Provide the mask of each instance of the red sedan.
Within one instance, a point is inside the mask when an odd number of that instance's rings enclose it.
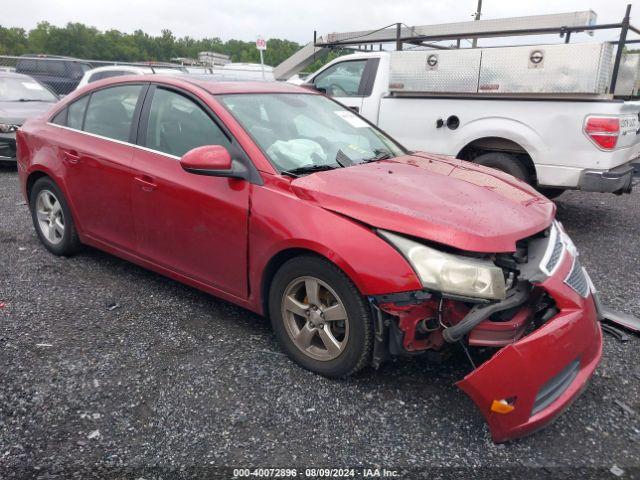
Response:
[[[287,84],[214,83],[190,78],[138,76],[99,81],[68,96],[45,115],[27,122],[17,134],[19,175],[38,235],[46,248],[56,255],[71,255],[86,243],[270,317],[280,347],[295,361],[309,370],[331,377],[349,376],[369,364],[380,365],[388,356],[425,353],[444,358],[457,349],[465,352],[472,369],[458,384],[475,401],[488,422],[495,441],[503,441],[531,432],[557,416],[581,392],[600,359],[602,342],[591,285],[571,240],[554,219],[555,206],[521,181],[497,171],[455,159],[410,152],[361,117],[322,95]]]

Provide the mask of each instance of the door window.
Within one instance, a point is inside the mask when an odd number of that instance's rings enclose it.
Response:
[[[314,80],[314,84],[316,88],[325,90],[328,95],[335,97],[355,97],[359,96],[359,89],[362,77],[367,61],[363,60],[347,61],[335,64],[319,74]]]
[[[180,157],[193,148],[205,145],[221,145],[228,149],[230,142],[224,133],[208,115],[193,101],[178,93],[169,90],[158,88],[154,93],[150,110],[146,138],[146,147],[161,152]]]
[[[138,85],[123,85],[96,91],[91,95],[87,111],[83,131],[122,141],[128,141],[135,108],[142,86]]]

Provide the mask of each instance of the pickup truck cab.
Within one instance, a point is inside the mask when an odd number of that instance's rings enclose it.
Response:
[[[339,57],[308,77],[306,85],[325,93],[355,111],[411,149],[452,156],[501,170],[524,180],[552,198],[569,189],[599,192],[625,193],[631,191],[633,175],[632,161],[640,156],[639,116],[640,102],[592,96],[569,97],[426,93],[417,95],[399,95],[390,91],[391,52],[381,51],[353,54]]]

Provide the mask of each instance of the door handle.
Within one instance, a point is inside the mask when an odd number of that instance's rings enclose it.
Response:
[[[143,191],[147,192],[151,192],[157,188],[157,185],[152,177],[146,175],[138,176],[134,177],[134,179],[141,187]]]
[[[359,113],[359,107],[355,106],[349,106],[351,107],[347,107],[357,113]]]
[[[63,153],[65,161],[68,164],[74,165],[79,163],[80,157],[80,155],[74,150],[63,150]]]

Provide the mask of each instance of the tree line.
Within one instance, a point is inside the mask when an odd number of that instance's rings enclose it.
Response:
[[[232,62],[259,62],[259,54],[254,42],[250,42],[232,39],[224,41],[217,37],[197,39],[188,36],[177,37],[168,29],[162,30],[160,36],[152,36],[141,30],[137,30],[130,34],[115,29],[104,31],[79,23],[69,23],[62,28],[46,22],[39,22],[37,27],[28,31],[22,28],[0,26],[0,55],[41,54],[61,55],[93,60],[138,62],[143,61],[168,61],[172,58],[180,57],[197,58],[198,52],[210,51],[229,55]],[[289,40],[273,38],[268,40],[267,49],[264,53],[265,64],[275,66],[303,47],[297,43]],[[318,60],[306,70],[314,71],[329,60],[336,57],[338,53],[331,52],[327,57]]]

